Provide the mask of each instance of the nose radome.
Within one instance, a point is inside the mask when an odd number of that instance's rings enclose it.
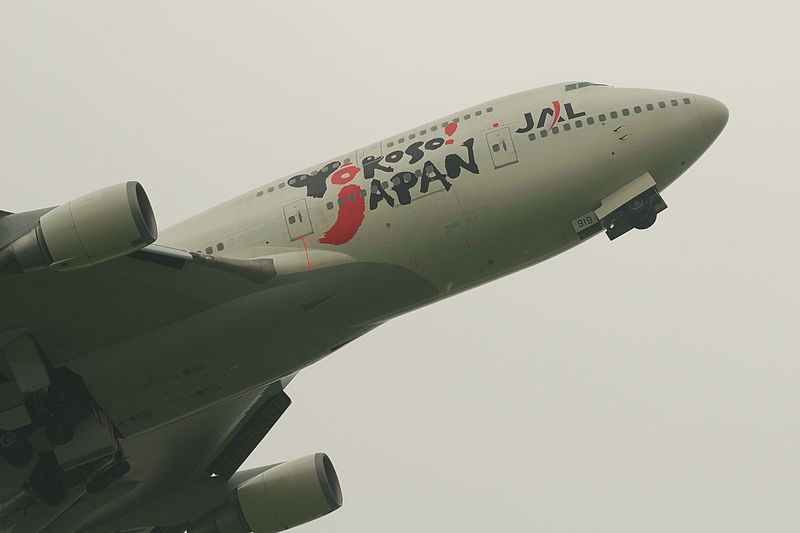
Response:
[[[729,113],[727,108],[722,102],[710,97],[699,95],[695,95],[695,99],[699,113],[708,136],[711,141],[715,140],[719,135],[726,125],[729,117]]]

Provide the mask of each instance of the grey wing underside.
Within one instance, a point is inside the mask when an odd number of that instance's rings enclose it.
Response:
[[[134,254],[82,270],[67,272],[39,272],[0,276],[0,337],[22,330],[46,347],[55,365],[78,355],[211,308],[219,304],[264,288],[264,283],[276,276],[271,260],[244,261],[218,258],[152,245]],[[59,509],[33,503],[23,487],[36,462],[22,470],[0,463],[0,533],[85,531],[109,533],[158,524],[158,512],[151,510],[145,515],[137,510],[147,502],[212,474],[230,476],[290,403],[283,392],[288,379],[249,392],[155,430],[123,441],[124,452],[132,466],[132,472],[107,489],[89,496],[82,487],[72,491]],[[171,517],[162,523],[174,523]]]
[[[119,531],[147,531],[161,523],[174,523],[176,509],[163,510],[157,505],[147,505],[155,500],[214,474],[223,477],[230,477],[268,432],[290,403],[283,390],[293,376],[225,402],[156,430],[124,441],[124,450],[133,467],[126,477],[102,492],[89,495],[84,491],[72,493],[61,508],[47,508],[41,504],[25,507],[25,493],[12,494],[2,486],[5,501],[0,519],[0,533],[16,533],[38,531],[45,533],[61,533],[75,531],[90,533],[113,533]],[[7,480],[5,468],[1,467],[3,480]],[[73,529],[75,523],[79,529]]]
[[[56,354],[55,364],[73,357],[176,321],[211,308],[231,299],[260,290],[263,284],[276,276],[271,259],[239,260],[214,257],[152,245],[136,253],[85,269],[65,272],[45,271],[22,274],[0,275],[0,332],[15,329],[25,329],[29,335],[50,345],[50,352]]]

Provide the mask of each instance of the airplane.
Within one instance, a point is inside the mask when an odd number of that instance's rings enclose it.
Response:
[[[159,233],[153,210],[142,185],[132,180],[103,188],[58,206],[20,213],[0,212],[0,532],[270,533],[322,518],[342,505],[342,489],[330,458],[323,453],[247,470],[240,467],[289,406],[288,385],[300,371],[392,318],[553,257],[602,232],[612,241],[632,231],[650,228],[667,206],[661,193],[699,159],[726,126],[729,110],[714,98],[686,92],[622,88],[587,82],[567,82],[529,90],[470,107],[260,186]]]

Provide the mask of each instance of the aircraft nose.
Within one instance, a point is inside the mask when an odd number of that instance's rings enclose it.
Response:
[[[699,95],[695,95],[695,99],[700,116],[707,134],[710,140],[714,141],[725,127],[729,117],[729,113],[727,108],[722,102],[710,97]]]

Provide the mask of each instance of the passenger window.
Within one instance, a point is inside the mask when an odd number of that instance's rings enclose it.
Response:
[[[491,107],[487,107],[486,110],[487,113],[491,113],[493,111],[493,107],[489,106]]]
[[[366,197],[367,195],[367,191],[363,189],[361,189],[360,192],[360,196],[362,197]]]
[[[397,144],[401,144],[405,142],[405,139],[403,138],[399,138],[397,142],[399,143]]]
[[[421,177],[422,173],[423,172],[419,169],[418,168],[415,172],[415,173],[417,177]]]
[[[635,106],[634,108],[634,112],[637,113],[641,113],[642,111],[642,110],[641,106]]]
[[[356,200],[357,196],[355,193],[353,193],[349,195],[349,199],[351,202]]]
[[[383,181],[381,185],[382,185],[383,189],[385,189],[389,187],[389,185],[387,181]]]
[[[577,120],[575,123],[576,128],[580,128],[584,125],[583,124],[581,120]]]
[[[692,101],[688,98],[683,98],[683,103],[686,104],[690,104],[691,102]]]
[[[328,210],[329,210],[333,209],[334,205],[333,202],[327,202],[326,206]]]
[[[397,176],[393,176],[390,181],[391,181],[393,185],[398,185],[400,182],[400,178]]]
[[[208,254],[209,255],[213,253],[213,248],[211,247],[206,247],[205,250],[206,254]]]
[[[456,124],[459,123],[460,120],[459,117],[454,117],[456,118],[453,118],[451,122]]]
[[[678,100],[672,99],[674,100],[671,100],[672,107],[673,106],[678,106]]]
[[[649,102],[646,106],[646,109],[649,111],[653,111],[654,109],[654,105],[650,103]]]
[[[393,141],[389,141],[388,143],[387,141],[387,147],[391,147],[395,144],[394,143]]]
[[[465,114],[463,118],[465,119],[463,120],[467,120],[471,118],[471,115],[469,114]]]
[[[222,251],[224,248],[224,244],[221,242],[216,244],[216,247],[218,251]]]
[[[475,116],[480,116],[482,113],[481,109],[474,112]]]
[[[294,224],[296,220],[295,216],[291,216],[287,218],[289,219],[288,220],[289,224]]]
[[[424,129],[419,132],[420,135],[425,135],[427,132],[428,131]]]
[[[612,111],[611,113],[610,111],[610,117],[611,119],[615,119],[618,118],[619,115],[618,114],[616,111]]]
[[[338,205],[340,205],[340,206],[345,204],[345,199],[343,198],[339,198],[337,201]]]
[[[280,182],[282,183],[279,183],[277,187],[280,189],[281,188],[285,187],[285,183],[284,182]]]
[[[436,131],[438,128],[438,126],[436,125],[432,125],[430,129],[432,131]]]
[[[553,127],[551,130],[551,131],[554,135],[559,133],[560,131],[558,127]]]
[[[628,108],[624,108],[622,111],[623,116],[629,116],[630,114],[630,110]]]
[[[350,163],[351,161],[350,157],[348,157],[343,160],[343,164],[345,164],[345,165]]]
[[[606,120],[606,116],[605,114],[601,114],[598,116],[598,120],[601,122],[605,122]]]
[[[274,191],[276,189],[273,187],[269,187],[267,190],[268,193],[270,193]]]
[[[500,151],[500,147],[499,144],[495,144],[492,146],[492,150],[495,152],[499,152]]]
[[[449,123],[450,122],[444,122],[440,125],[444,128],[446,128]]]
[[[548,136],[548,134],[547,130],[541,130],[540,133],[540,137],[542,137],[543,138]]]
[[[262,191],[258,191],[257,193],[257,197],[259,197],[263,196],[264,192],[263,189]]]
[[[564,124],[563,127],[564,131],[569,131],[571,130],[571,126],[568,122],[567,124]]]
[[[666,103],[663,101],[658,102],[659,108],[664,108],[666,107]]]
[[[412,134],[414,133],[410,134],[409,134],[408,138],[409,140],[413,140],[416,136],[416,134]]]
[[[592,117],[588,117],[586,120],[587,124],[589,125],[593,125],[595,121],[596,120]]]
[[[532,141],[536,139],[535,133],[530,133],[528,136],[529,140]]]

